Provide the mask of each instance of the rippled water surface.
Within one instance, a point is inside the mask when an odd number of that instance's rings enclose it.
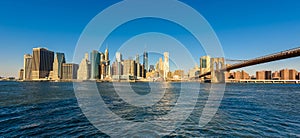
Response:
[[[156,89],[151,90],[158,91],[163,90],[164,96],[159,100],[155,106],[140,108],[127,103],[116,93],[112,83],[98,83],[98,87],[107,107],[117,115],[123,119],[136,122],[156,120],[163,116],[167,115],[171,109],[175,107],[179,96],[181,92],[189,93],[200,90],[196,105],[192,113],[183,124],[182,124],[170,134],[166,136],[205,137],[215,136],[220,137],[300,137],[300,85],[290,84],[227,84],[225,93],[219,109],[213,119],[204,127],[199,127],[198,123],[200,115],[208,97],[210,84],[201,84],[199,89],[199,84],[195,83],[168,83],[167,86],[157,83],[153,83]],[[73,83],[29,82],[0,82],[0,136],[9,137],[31,136],[36,137],[52,136],[69,137],[89,136],[102,137],[109,137],[91,124],[82,112],[78,105],[73,89]],[[141,95],[146,95],[150,93],[151,89],[147,83],[131,83],[132,89]],[[183,108],[194,108],[187,106]]]

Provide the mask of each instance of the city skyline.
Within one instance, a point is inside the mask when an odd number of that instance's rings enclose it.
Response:
[[[58,52],[54,52],[45,48],[40,47],[32,49],[32,55],[28,54],[24,54],[24,64],[23,68],[19,70],[18,75],[19,75],[18,79],[25,81],[58,81],[89,80],[119,81],[121,80],[166,81],[178,81],[195,80],[197,75],[203,74],[212,70],[212,65],[214,69],[219,68],[225,68],[224,58],[213,58],[208,55],[200,57],[200,64],[186,71],[179,68],[171,70],[169,60],[170,60],[170,56],[169,52],[164,52],[162,57],[158,59],[155,65],[148,65],[149,56],[147,51],[143,51],[143,59],[141,63],[139,54],[136,54],[135,59],[123,59],[122,52],[116,52],[114,61],[111,63],[109,57],[109,50],[107,47],[104,53],[93,49],[90,53],[85,53],[84,57],[80,63],[66,63],[65,54]],[[241,68],[236,70],[231,70],[228,72],[224,72],[224,77],[225,81],[254,80],[299,80],[300,74],[296,69],[283,68],[280,70],[273,71],[269,70],[256,70],[256,75],[249,74]],[[201,81],[212,80],[214,75],[209,75],[200,79]],[[221,63],[219,63],[215,65],[216,61]],[[232,65],[226,64],[227,67]]]
[[[66,56],[67,62],[73,62],[72,58],[77,41],[86,24],[97,14],[105,8],[119,1],[117,0],[107,1],[103,0],[90,2],[78,1],[72,3],[57,1],[45,1],[41,2],[37,1],[25,2],[16,0],[10,1],[1,1],[0,16],[3,19],[0,25],[2,39],[1,44],[5,50],[0,57],[0,76],[11,76],[18,77],[18,71],[23,65],[23,59],[24,53],[30,53],[31,49],[40,45],[54,51],[65,52]],[[272,1],[272,3],[265,1],[242,1],[232,0],[224,2],[181,0],[185,3],[194,8],[204,16],[209,22],[219,38],[224,50],[225,58],[232,59],[249,59],[299,46],[300,42],[298,35],[300,31],[300,27],[299,10],[300,2],[291,0],[283,2],[278,0]],[[300,64],[295,64],[300,58],[289,59],[246,68],[242,69],[254,75],[256,70],[279,70],[283,68],[294,68],[300,71]],[[198,61],[201,55],[205,55],[201,47],[194,48],[193,42],[191,45],[183,45],[189,48],[194,59]],[[157,41],[153,42],[137,40],[135,43],[140,45],[143,50],[145,43],[150,47],[157,45],[162,47],[169,44],[162,41]],[[117,51],[114,40],[128,37],[120,31],[116,38],[111,38],[108,44],[113,51]],[[186,35],[185,33],[169,31],[170,34]],[[156,26],[161,25],[165,27],[168,23],[159,22]],[[144,25],[137,25],[137,29],[144,28]],[[149,60],[149,65],[154,64],[155,61]],[[139,23],[147,23],[147,21],[140,20]],[[82,11],[76,11],[71,9],[79,9],[82,8]],[[114,57],[110,54],[110,59]],[[128,26],[134,26],[129,23]]]

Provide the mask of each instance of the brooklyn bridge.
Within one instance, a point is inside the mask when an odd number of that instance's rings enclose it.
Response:
[[[222,56],[222,58],[211,58],[210,61],[210,71],[209,71],[202,73],[198,76],[195,78],[202,78],[209,75],[211,76],[211,82],[214,83],[224,82],[225,80],[224,72],[228,72],[231,70],[237,69],[250,66],[266,63],[281,60],[295,57],[300,56],[300,47],[296,47],[298,48],[291,49],[284,51],[256,58],[248,60],[238,60],[242,62],[226,66],[225,64],[225,60]]]

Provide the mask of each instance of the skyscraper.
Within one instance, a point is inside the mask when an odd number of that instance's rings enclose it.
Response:
[[[119,52],[117,52],[116,55],[116,61],[118,62],[122,62],[122,54]]]
[[[91,67],[88,59],[89,55],[88,57],[88,52],[87,54],[86,52],[85,57],[81,62],[79,66],[79,68],[77,74],[77,79],[82,80],[86,80],[90,79],[90,71]]]
[[[136,77],[141,77],[142,75],[141,67],[139,55],[137,53],[135,61],[136,63]]]
[[[210,58],[211,60],[210,56],[202,56],[200,59],[200,74],[207,72],[211,71],[210,70],[210,65],[211,67],[210,61],[211,63]],[[206,76],[206,78],[210,78],[210,76]],[[200,78],[203,79],[205,78]]]
[[[147,73],[148,69],[148,53],[145,51],[143,55],[143,62],[144,68],[146,71]]]
[[[164,52],[164,78],[166,81],[168,73],[170,71],[169,64],[169,53],[168,52]]]
[[[25,54],[24,57],[24,69],[23,73],[24,71],[23,79],[26,80],[30,80],[31,79],[32,65],[32,56],[29,54]]]
[[[62,79],[62,64],[66,62],[65,60],[65,56],[64,53],[56,53],[55,56],[53,64],[53,71],[52,78],[53,80],[57,80]]]
[[[64,63],[62,65],[62,79],[65,80],[70,80],[77,79],[78,64]]]
[[[124,75],[128,75],[135,76],[136,74],[136,68],[135,61],[133,60],[124,60],[124,65],[123,69],[125,69],[123,71]]]
[[[91,52],[90,60],[91,64],[91,79],[99,79],[100,77],[99,73],[100,57],[100,53],[98,51],[94,50]]]
[[[49,49],[41,48],[33,48],[33,52],[32,69],[32,78],[33,80],[44,79],[48,77],[49,77],[50,71],[53,70],[53,64],[54,56],[54,52],[47,50]]]
[[[106,48],[105,53],[105,62],[104,60],[105,68],[105,76],[103,77],[110,77],[111,73],[111,69],[110,65],[109,54],[108,48]]]

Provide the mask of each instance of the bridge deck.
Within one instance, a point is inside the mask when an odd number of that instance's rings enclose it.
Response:
[[[292,49],[276,53],[260,57],[249,60],[247,60],[243,62],[235,64],[232,65],[224,68],[219,71],[228,71],[236,69],[250,66],[254,65],[261,64],[274,61],[281,60],[294,57],[300,56],[300,47],[299,47]],[[211,75],[211,71],[199,75],[199,78],[209,75]]]

